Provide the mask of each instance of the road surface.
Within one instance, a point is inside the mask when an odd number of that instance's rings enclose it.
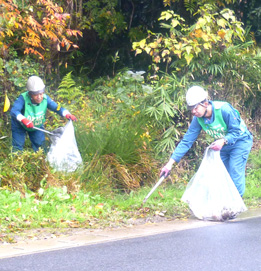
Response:
[[[92,271],[183,271],[257,271],[261,270],[261,217],[253,218],[222,223],[211,223],[204,227],[200,227],[141,237],[76,247],[21,256],[0,259],[0,271]]]

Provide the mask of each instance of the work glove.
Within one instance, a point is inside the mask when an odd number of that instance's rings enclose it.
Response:
[[[220,151],[224,145],[225,144],[225,140],[222,138],[223,139],[219,139],[213,142],[209,147],[211,149],[215,151]]]
[[[77,119],[74,115],[70,114],[66,114],[66,116],[65,116],[68,120],[77,121]]]
[[[161,169],[160,176],[161,177],[163,177],[164,175],[165,178],[169,176],[171,171],[171,169],[169,169],[165,166]]]
[[[172,163],[168,162],[161,170],[160,175],[160,177],[164,176],[165,178],[169,176],[172,168]]]
[[[28,128],[33,128],[34,127],[33,122],[29,120],[26,118],[25,118],[20,121]]]

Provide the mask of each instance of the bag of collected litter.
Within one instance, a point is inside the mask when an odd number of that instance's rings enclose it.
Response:
[[[72,121],[69,121],[64,127],[60,127],[51,132],[55,135],[50,136],[51,144],[50,148],[47,154],[47,160],[53,168],[54,168],[58,171],[72,172],[76,170],[78,166],[82,164],[82,159],[78,149],[75,137],[74,129]]]
[[[220,157],[220,151],[215,151],[211,149],[207,148],[200,166],[197,172],[191,179],[181,199],[183,201],[188,203],[191,210],[196,217],[200,219],[206,220],[223,221],[234,218],[240,213],[246,211],[247,209],[237,189],[223,163]]]

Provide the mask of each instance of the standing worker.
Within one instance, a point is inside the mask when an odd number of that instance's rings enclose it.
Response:
[[[178,163],[191,147],[194,142],[198,137],[202,129],[208,134],[216,140],[210,145],[210,148],[216,151],[220,151],[220,156],[236,187],[240,195],[243,196],[245,189],[245,170],[248,157],[253,143],[253,139],[252,135],[248,130],[238,111],[230,104],[226,102],[214,101],[209,101],[207,98],[207,93],[201,86],[194,86],[188,89],[186,96],[187,107],[191,111],[193,118],[188,130],[174,151],[166,165],[162,169],[160,175],[168,176],[174,163]]]
[[[73,121],[77,120],[75,116],[73,115],[67,110],[61,107],[48,96],[49,95],[44,94],[45,90],[45,86],[41,78],[37,76],[30,76],[27,82],[27,91],[23,93],[18,97],[14,103],[10,113],[11,115],[12,142],[13,150],[16,151],[22,151],[25,143],[26,133],[28,133],[34,151],[38,151],[39,147],[43,146],[45,141],[45,137],[44,132],[34,129],[34,127],[42,128],[45,121],[47,108],[50,110],[55,112],[61,116]]]

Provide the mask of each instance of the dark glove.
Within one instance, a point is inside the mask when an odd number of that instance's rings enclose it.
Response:
[[[77,119],[74,115],[70,114],[66,114],[66,116],[65,117],[70,120],[75,121],[77,121]]]
[[[26,118],[25,118],[20,121],[28,128],[33,128],[34,127],[33,122],[29,120]]]

